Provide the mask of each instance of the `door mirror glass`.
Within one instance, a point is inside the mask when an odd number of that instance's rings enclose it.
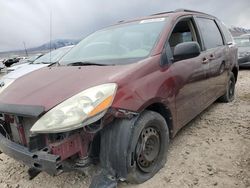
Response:
[[[174,49],[174,61],[178,61],[182,60],[196,57],[200,55],[201,51],[200,45],[196,42],[185,42],[178,44]]]

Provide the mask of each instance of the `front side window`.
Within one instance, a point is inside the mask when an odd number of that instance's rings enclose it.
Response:
[[[210,19],[204,18],[197,18],[196,20],[201,32],[201,34],[203,38],[204,44],[206,49],[210,49],[218,47],[223,45],[223,40],[220,32],[217,25],[216,25],[215,21]]]
[[[185,19],[177,23],[169,39],[169,44],[171,48],[173,54],[174,50],[174,49],[178,44],[186,42],[194,42],[194,41],[198,42],[196,34],[194,25],[193,24],[191,19]]]
[[[165,25],[167,18],[156,18],[154,19],[149,19],[136,22],[122,24],[120,25],[111,27],[94,33],[84,39],[74,48],[66,55],[62,59],[60,63],[61,65],[65,65],[77,62],[97,62],[100,64],[111,64],[110,62],[114,63],[114,60],[130,59],[134,58],[143,58],[148,56],[153,48],[159,37]],[[115,64],[121,64],[122,61],[115,61]]]

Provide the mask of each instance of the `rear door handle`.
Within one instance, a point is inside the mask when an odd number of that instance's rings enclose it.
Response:
[[[209,59],[205,58],[203,58],[202,63],[203,64],[207,64],[209,61]]]

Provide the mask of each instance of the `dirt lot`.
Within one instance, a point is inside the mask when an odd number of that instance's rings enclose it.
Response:
[[[165,187],[174,188],[199,187],[238,188],[250,188],[250,70],[240,71],[239,78],[237,85],[237,90],[236,99],[233,103],[225,104],[215,103],[203,113],[181,130],[177,136],[172,141],[170,148],[168,160],[165,166],[156,176],[146,183],[139,185],[129,185],[125,183],[120,183],[118,187],[127,188],[138,187],[161,188]],[[51,187],[81,187],[83,188],[88,187],[91,177],[98,169],[98,167],[90,167],[85,174],[75,172],[65,173],[57,177],[51,177],[43,172],[31,181],[28,180],[27,169],[24,165],[9,158],[5,154],[0,154],[0,187],[34,187],[38,188]]]

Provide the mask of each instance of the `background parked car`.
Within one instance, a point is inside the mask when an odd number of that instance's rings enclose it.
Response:
[[[234,39],[238,48],[238,59],[239,67],[244,68],[250,68],[250,34],[245,34],[247,35],[243,35],[239,37],[235,37]]]
[[[4,60],[4,64],[6,67],[10,67],[11,65],[16,63],[20,61],[19,60],[22,58],[20,57],[13,57],[11,58],[10,58],[5,61]]]
[[[26,65],[32,63],[37,59],[41,57],[41,56],[45,54],[35,54],[37,55],[33,55],[27,58],[23,59],[22,59],[17,63],[13,64],[9,67],[7,69],[7,73],[13,71]]]
[[[1,85],[0,92],[1,92],[6,88],[13,82],[18,78],[33,71],[37,70],[41,68],[50,66],[50,65],[58,62],[73,46],[65,46],[67,47],[63,47],[48,53],[35,60],[34,62],[25,64],[26,65],[20,65],[23,66],[19,68],[14,71],[11,72],[2,77],[2,78],[0,81],[0,87]]]
[[[4,61],[5,63],[5,59],[0,59],[0,69],[1,71],[4,67],[5,69]]]

